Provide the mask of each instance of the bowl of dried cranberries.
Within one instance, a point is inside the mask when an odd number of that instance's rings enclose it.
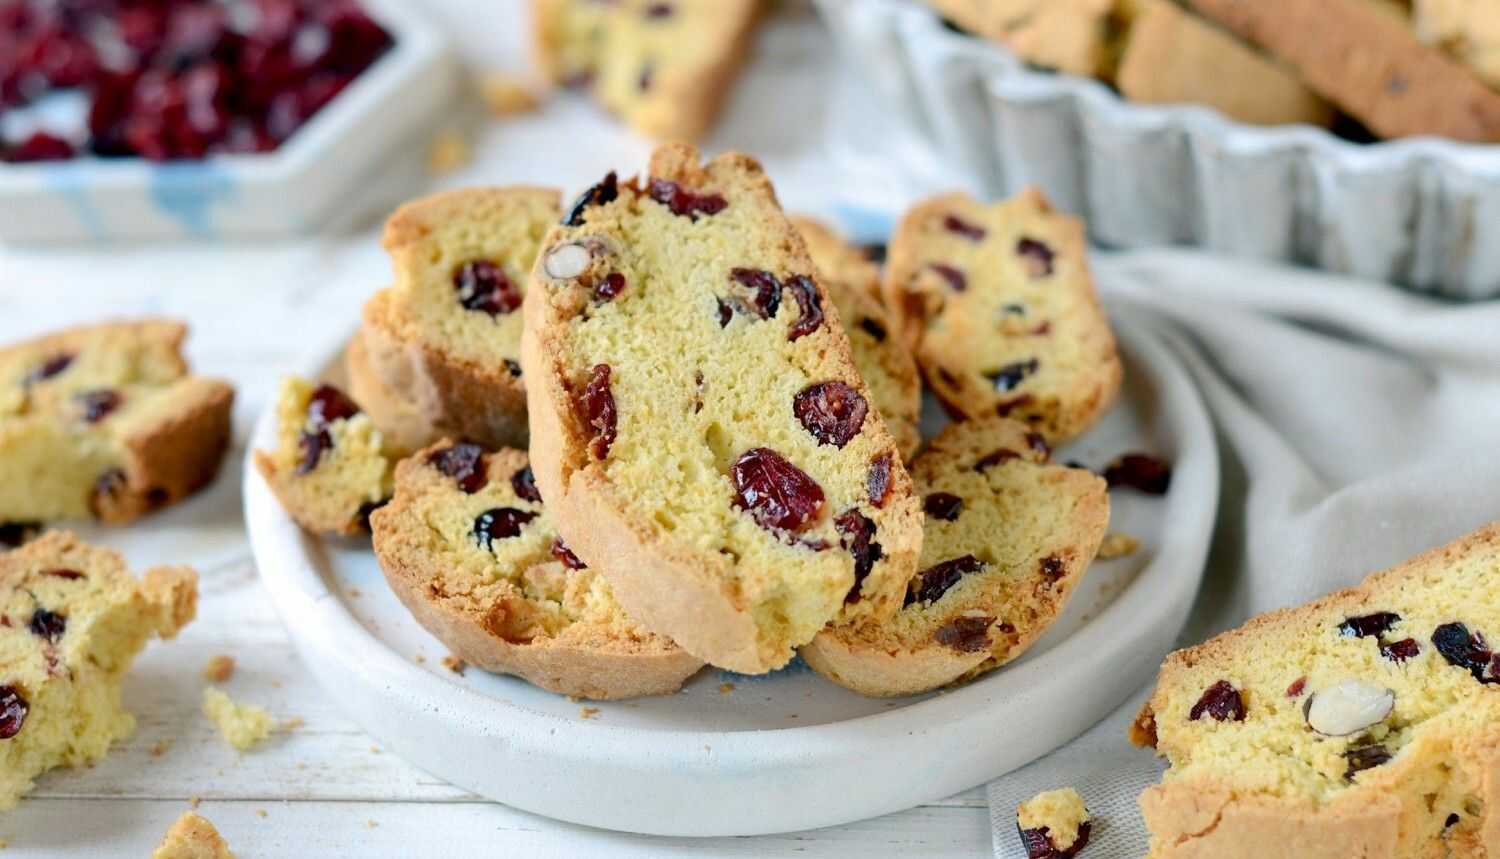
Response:
[[[323,222],[388,151],[433,123],[458,88],[458,75],[444,39],[411,4],[395,0],[0,0],[0,238],[19,241],[137,238],[277,236],[309,232]]]

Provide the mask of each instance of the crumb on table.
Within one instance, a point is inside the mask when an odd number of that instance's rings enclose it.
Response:
[[[1107,534],[1101,543],[1098,552],[1098,559],[1107,560],[1127,556],[1136,552],[1140,545],[1140,540],[1130,535],[1117,532],[1112,532]]]
[[[228,681],[232,676],[236,667],[236,663],[233,657],[225,654],[218,654],[209,658],[202,671],[203,679],[215,683],[223,683]]]
[[[587,720],[597,718],[600,712],[599,708],[585,706],[580,709],[580,718]]]
[[[269,713],[262,708],[233,701],[230,697],[216,687],[209,687],[204,690],[202,707],[204,713],[215,725],[222,737],[235,748],[242,751],[247,750],[262,742],[271,734],[274,722]]]
[[[452,655],[447,655],[442,658],[442,664],[452,672],[461,676],[464,675],[468,663]]]

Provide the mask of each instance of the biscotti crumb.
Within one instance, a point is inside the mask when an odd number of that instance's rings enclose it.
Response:
[[[306,724],[304,719],[300,717],[291,717],[283,720],[280,724],[279,730],[284,733],[288,733],[301,728]]]
[[[233,675],[236,665],[234,658],[228,655],[220,654],[211,657],[206,663],[202,672],[203,679],[215,683],[223,683],[228,681]]]
[[[189,805],[191,809],[196,809],[200,806],[202,801],[201,797],[194,796],[189,799]]]
[[[159,758],[171,747],[171,741],[166,739],[162,739],[153,744],[150,750],[151,756]]]
[[[720,694],[725,695],[732,693],[736,687],[734,683],[730,682],[725,682],[720,685],[719,690]]]
[[[428,153],[428,166],[431,173],[441,175],[459,170],[470,162],[472,155],[468,140],[460,131],[449,129],[439,133],[431,143]]]
[[[165,835],[161,843],[152,854],[152,859],[235,859],[227,844],[212,824],[206,819],[190,811],[182,814]]]
[[[451,655],[447,655],[442,658],[442,664],[452,672],[461,676],[464,675],[468,663]]]
[[[257,816],[264,819],[268,817],[268,812],[263,809],[257,809],[256,812]]]
[[[370,753],[375,754],[381,754],[381,749],[375,745],[371,745],[369,749]]]
[[[1069,787],[1041,793],[1022,803],[1017,810],[1017,830],[1029,857],[1077,856],[1088,843],[1092,822],[1091,816],[1082,798],[1075,789]]]
[[[215,725],[221,736],[236,749],[244,751],[256,746],[270,736],[274,722],[268,711],[256,706],[236,702],[215,686],[204,689],[202,704],[203,712]]]
[[[500,72],[491,72],[481,76],[477,83],[480,96],[491,113],[496,116],[507,116],[531,112],[537,109],[540,101],[534,87],[523,79]]]
[[[1111,532],[1106,535],[1100,546],[1098,556],[1099,560],[1109,560],[1134,554],[1140,546],[1139,540],[1127,534],[1116,532]]]
[[[372,819],[366,821],[366,827],[372,829],[378,827],[378,822]]]
[[[596,718],[600,712],[599,708],[591,707],[582,707],[580,710],[580,718],[587,720]]]
[[[426,660],[424,654],[418,654],[414,656],[414,662],[418,664],[425,664]]]

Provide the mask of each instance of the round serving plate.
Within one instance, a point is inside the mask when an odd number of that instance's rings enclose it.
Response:
[[[367,540],[324,540],[305,534],[289,519],[247,457],[244,486],[246,521],[260,574],[304,662],[351,719],[406,760],[451,783],[520,809],[576,823],[630,832],[699,836],[764,834],[841,824],[944,798],[1022,766],[1077,736],[1147,682],[1184,623],[1201,579],[1218,497],[1218,458],[1209,418],[1186,372],[1140,318],[1124,307],[1113,309],[1128,379],[1120,402],[1094,430],[1056,454],[1059,461],[1077,460],[1097,469],[1123,451],[1150,451],[1171,460],[1175,476],[1164,498],[1115,490],[1111,529],[1138,537],[1142,547],[1131,556],[1095,564],[1055,627],[1022,659],[963,687],[893,701],[860,697],[821,678],[799,660],[767,676],[747,676],[706,668],[675,695],[620,702],[580,702],[539,690],[517,679],[470,669],[460,676],[442,665],[446,650],[413,620],[387,587]],[[274,445],[274,408],[259,420],[251,446]],[[943,423],[933,414],[926,430]]]

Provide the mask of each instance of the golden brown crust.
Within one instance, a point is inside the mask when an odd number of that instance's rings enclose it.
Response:
[[[448,592],[440,578],[442,559],[413,534],[410,527],[415,494],[421,490],[419,470],[428,469],[429,456],[453,443],[444,441],[407,459],[398,468],[396,498],[371,516],[374,548],[390,587],[419,623],[464,661],[485,671],[515,675],[549,691],[600,701],[672,693],[704,663],[660,636],[627,634],[622,630],[580,622],[567,627],[557,636],[540,635],[520,642],[506,639],[507,615],[528,610],[519,593],[476,587],[466,593]],[[515,450],[503,450],[487,455],[487,475],[490,482],[509,481],[510,475],[527,464],[525,455]]]
[[[230,440],[234,390],[227,382],[207,378],[192,378],[183,383],[179,396],[183,407],[151,424],[139,427],[126,439],[125,482],[109,492],[96,495],[94,507],[97,516],[108,524],[125,524],[151,511],[175,503],[210,483],[216,476]]]
[[[532,461],[538,484],[574,552],[606,574],[621,605],[647,627],[668,635],[686,650],[718,666],[746,673],[761,673],[783,665],[798,642],[773,641],[763,635],[752,615],[756,608],[749,596],[734,592],[725,572],[731,561],[687,540],[666,540],[626,513],[627,501],[589,454],[589,436],[573,409],[574,394],[561,357],[568,354],[569,322],[563,306],[569,296],[551,296],[541,261],[533,274],[532,299],[527,301],[522,348],[532,426]],[[891,468],[888,506],[882,514],[892,526],[882,531],[884,577],[869,575],[856,608],[886,618],[899,609],[899,592],[918,554],[917,512],[906,471],[898,461]],[[721,155],[704,165],[693,147],[678,144],[659,147],[652,156],[648,175],[691,188],[733,185],[742,199],[760,199],[776,205],[775,191],[757,161],[735,151]],[[766,247],[774,248],[782,271],[811,276],[814,268],[799,237],[786,221],[767,223]],[[847,379],[868,401],[869,395],[845,347],[828,349],[821,366],[830,378]],[[873,409],[862,430],[879,446],[893,445]],[[837,330],[839,319],[825,292],[821,299],[828,330]],[[555,228],[544,243],[546,249],[570,234],[566,228]]]
[[[1046,68],[1083,76],[1098,76],[1107,64],[1108,22],[1113,0],[926,0],[927,4],[964,29],[1006,46],[1024,61]]]
[[[1419,43],[1403,10],[1382,0],[1189,0],[1194,9],[1289,64],[1312,87],[1384,138],[1435,135],[1463,141],[1488,142],[1500,139],[1500,94],[1489,89],[1460,63]]]
[[[345,353],[345,368],[351,396],[370,417],[380,431],[387,451],[394,457],[404,456],[456,433],[443,431],[435,425],[432,414],[424,411],[386,383],[374,372],[365,343],[365,328],[360,328],[350,342]]]

